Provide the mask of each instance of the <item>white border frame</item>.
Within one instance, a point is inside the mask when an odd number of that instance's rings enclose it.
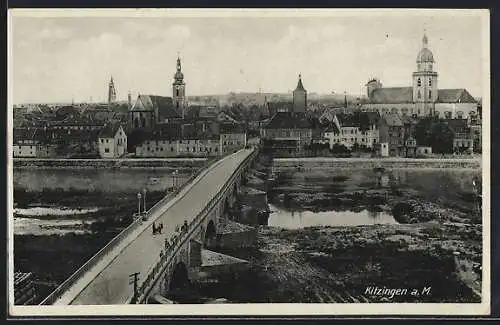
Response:
[[[52,317],[57,316],[77,317],[82,316],[184,316],[188,317],[199,316],[287,316],[380,315],[446,315],[450,316],[469,315],[488,315],[490,311],[490,178],[490,18],[488,10],[456,9],[450,10],[428,9],[323,9],[198,9],[18,9],[11,9],[8,13],[8,130],[7,134],[8,144],[8,214],[9,219],[8,226],[7,256],[9,265],[8,278],[9,315],[14,317],[21,316],[33,317],[40,316]],[[181,304],[169,305],[117,305],[109,306],[97,305],[75,306],[12,306],[13,297],[13,197],[12,178],[13,174],[12,151],[12,98],[13,92],[12,71],[11,34],[13,16],[44,17],[164,17],[171,14],[180,17],[244,17],[337,16],[356,16],[397,15],[407,11],[427,13],[434,12],[441,15],[478,15],[482,18],[483,88],[482,100],[483,110],[482,140],[483,148],[482,162],[483,192],[483,253],[482,302],[467,304],[423,303],[393,303],[295,304],[207,304],[185,305]]]

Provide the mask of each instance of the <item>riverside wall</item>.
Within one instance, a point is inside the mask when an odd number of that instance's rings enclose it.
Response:
[[[366,158],[275,158],[273,161],[273,167],[274,171],[291,171],[289,170],[305,171],[336,168],[355,168],[360,169],[364,168],[368,169],[380,167],[392,169],[417,168],[449,168],[472,169],[481,169],[482,163],[480,158],[468,159],[459,158],[455,159],[445,159],[389,158],[382,159]]]
[[[213,160],[211,160],[204,158],[179,158],[157,159],[28,159],[25,158],[21,159],[13,159],[13,167],[19,169],[27,168],[31,169],[36,168],[42,169],[47,168],[78,168],[101,169],[137,168],[165,168],[169,169],[184,168],[199,168]]]

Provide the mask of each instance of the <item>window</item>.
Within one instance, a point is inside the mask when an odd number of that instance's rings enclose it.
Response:
[[[109,153],[110,149],[109,151],[109,148],[105,148],[104,152],[105,150],[105,153]]]
[[[463,117],[463,112],[462,111],[458,111],[457,114],[457,118],[458,118],[462,119]]]
[[[106,143],[109,143],[109,139],[106,139]]]
[[[102,144],[104,141],[104,139],[100,139],[101,141]]]
[[[171,152],[175,151],[174,150],[173,146],[172,148],[171,146]]]
[[[421,87],[421,78],[418,78],[417,81],[417,86],[420,87]]]
[[[420,99],[421,97],[421,93],[419,90],[417,93],[417,98]]]
[[[430,88],[432,85],[432,80],[433,79],[429,78],[429,81],[428,84]]]
[[[429,90],[429,98],[432,98],[432,92],[433,91]]]

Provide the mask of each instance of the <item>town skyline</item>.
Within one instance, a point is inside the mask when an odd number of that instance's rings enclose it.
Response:
[[[332,21],[331,17],[305,15],[299,19],[283,17],[208,18],[178,17],[166,19],[161,17],[145,18],[122,17],[32,18],[17,16],[11,17],[11,59],[12,104],[32,103],[71,102],[106,101],[109,78],[113,76],[117,90],[117,101],[127,100],[127,92],[170,96],[177,55],[181,57],[187,97],[243,93],[290,93],[295,87],[300,73],[307,92],[320,94],[345,93],[356,96],[365,94],[364,86],[370,77],[378,77],[385,87],[411,86],[411,74],[416,68],[416,56],[421,47],[424,30],[429,39],[429,47],[434,54],[439,88],[466,88],[475,97],[482,97],[483,59],[482,30],[483,24],[479,13],[420,11],[403,14],[399,11],[395,16],[385,11],[383,21],[379,15],[338,16]],[[460,19],[454,19],[455,15],[461,15]]]

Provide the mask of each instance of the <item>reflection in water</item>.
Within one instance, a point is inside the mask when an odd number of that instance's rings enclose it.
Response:
[[[397,224],[397,223],[392,216],[384,212],[380,212],[364,210],[359,212],[347,211],[340,212],[334,211],[321,212],[303,211],[287,211],[279,208],[273,205],[270,205],[270,210],[272,211],[268,220],[268,225],[271,226],[293,229],[316,226],[355,226],[362,225],[385,224]]]
[[[34,235],[50,235],[54,234],[77,233],[83,233],[88,231],[85,221],[77,219],[67,219],[63,218],[50,220],[33,218],[16,217],[14,220],[14,234],[17,235],[29,234]]]
[[[73,189],[94,191],[98,190],[104,192],[112,193],[125,192],[134,192],[142,188],[146,188],[151,191],[163,191],[172,186],[174,181],[179,185],[183,184],[190,176],[186,174],[179,174],[174,178],[171,171],[166,170],[140,169],[121,169],[117,170],[101,169],[57,169],[15,169],[13,175],[14,187],[17,189],[25,189],[29,191],[41,191],[45,188],[50,189],[61,188],[67,190]]]

